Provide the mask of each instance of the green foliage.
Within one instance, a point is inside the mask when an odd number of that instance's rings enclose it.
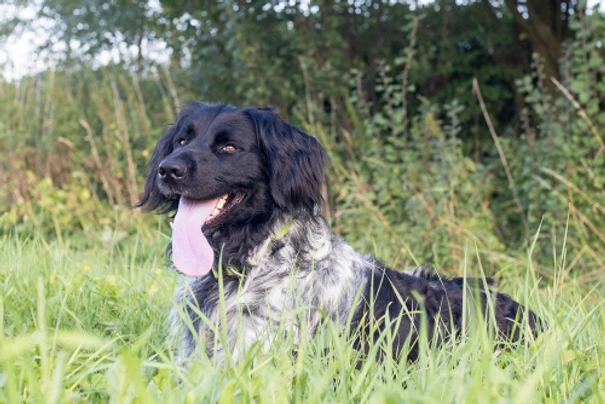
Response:
[[[290,119],[320,139],[330,155],[328,217],[335,231],[354,243],[360,250],[371,252],[392,263],[401,260],[401,266],[427,261],[457,273],[463,258],[460,239],[477,246],[489,264],[488,273],[497,273],[505,264],[526,257],[528,236],[542,224],[543,237],[560,246],[566,232],[573,237],[566,253],[576,258],[568,269],[587,273],[601,268],[600,256],[605,254],[605,236],[602,229],[604,199],[601,136],[605,113],[602,108],[604,67],[599,38],[603,37],[604,18],[597,14],[586,16],[584,28],[573,20],[571,26],[579,30],[578,38],[566,45],[566,57],[561,60],[563,90],[551,93],[539,57],[535,58],[534,73],[518,80],[516,86],[525,99],[521,127],[510,126],[500,137],[519,201],[510,186],[490,134],[481,125],[475,126],[475,143],[489,145],[478,155],[464,136],[464,114],[478,108],[468,85],[464,99],[442,104],[418,94],[421,84],[415,79],[426,55],[416,41],[427,13],[411,14],[402,27],[408,45],[393,62],[380,61],[374,83],[375,102],[368,98],[362,71],[353,69],[347,79],[350,96],[340,98],[343,108],[326,112],[311,89],[325,87],[324,81],[314,82],[319,65],[303,54],[296,64],[306,76],[307,96],[304,109],[292,108]],[[83,232],[104,243],[140,232],[149,234],[150,227],[137,211],[129,210],[140,194],[145,166],[155,142],[171,121],[181,100],[195,98],[185,89],[176,89],[172,77],[186,73],[162,69],[138,76],[116,66],[93,71],[87,68],[72,72],[49,72],[14,83],[0,83],[1,164],[2,232],[17,226],[20,232],[37,232],[61,240]],[[544,268],[551,268],[556,260],[548,246],[535,251]],[[247,90],[252,98],[277,91],[263,84]],[[233,80],[244,88],[253,83],[237,75]],[[391,241],[375,243],[386,233]],[[488,98],[490,86],[481,87]]]
[[[540,58],[536,55],[533,74],[518,80],[516,84],[527,106],[522,111],[522,128],[509,127],[500,139],[506,161],[504,168],[488,130],[480,129],[476,135],[480,142],[492,142],[484,155],[473,158],[467,153],[468,145],[460,135],[462,129],[460,119],[469,108],[456,100],[442,107],[423,97],[417,95],[420,105],[412,115],[408,111],[411,85],[405,75],[393,75],[391,66],[383,62],[375,86],[379,97],[374,105],[370,104],[359,82],[360,73],[353,70],[350,86],[356,89],[346,106],[353,128],[352,133],[342,128],[340,134],[320,126],[316,130],[329,151],[332,168],[329,179],[335,228],[350,239],[359,238],[359,229],[364,229],[371,239],[363,238],[357,245],[363,250],[375,252],[390,262],[401,256],[407,266],[417,261],[408,250],[421,252],[421,261],[430,261],[447,268],[460,268],[463,253],[452,241],[462,238],[469,240],[485,253],[490,261],[523,259],[527,250],[528,235],[541,227],[546,230],[540,237],[547,240],[536,252],[545,274],[552,276],[550,269],[560,257],[552,254],[551,244],[560,246],[566,237],[572,236],[565,253],[575,258],[567,270],[602,271],[601,259],[592,259],[605,253],[603,226],[604,193],[602,161],[605,148],[601,136],[605,113],[601,101],[605,96],[605,65],[599,39],[605,36],[603,15],[594,14],[586,17],[586,30],[578,32],[578,39],[567,43],[566,57],[560,61],[565,81],[556,88],[557,79],[547,81],[558,91],[553,94],[547,84]],[[395,242],[373,248],[372,241],[387,233]],[[413,22],[408,28],[413,45],[415,31]],[[510,169],[514,188],[505,174],[505,167]],[[410,50],[397,63],[406,64]],[[497,272],[501,262],[487,272]],[[371,214],[358,214],[359,208]],[[581,28],[573,20],[572,27]]]
[[[14,224],[19,224],[21,231],[30,232],[37,229],[45,234],[68,235],[84,232],[112,233],[111,229],[118,228],[120,233],[134,230],[136,221],[128,220],[128,216],[139,216],[128,209],[138,200],[142,184],[143,172],[157,138],[174,118],[174,105],[179,103],[169,97],[177,92],[170,88],[170,81],[156,77],[143,82],[121,70],[108,69],[95,72],[84,70],[75,75],[48,72],[40,76],[24,79],[17,85],[1,83],[3,96],[0,100],[0,109],[5,127],[0,136],[0,150],[3,155],[0,179],[4,185],[0,193],[3,203],[2,227],[5,231]]]
[[[534,230],[541,223],[544,228],[552,229],[550,236],[560,243],[566,232],[576,240],[570,242],[568,253],[579,259],[585,255],[601,254],[605,247],[603,228],[605,197],[603,159],[605,150],[602,136],[605,125],[605,109],[601,101],[605,96],[605,61],[599,40],[605,36],[605,20],[600,16],[594,15],[587,18],[587,29],[582,31],[578,22],[572,19],[571,26],[578,29],[578,39],[566,44],[565,57],[561,60],[562,82],[558,84],[554,95],[548,91],[547,85],[550,81],[544,73],[540,58],[536,56],[533,74],[517,81],[517,85],[524,96],[527,107],[523,111],[523,128],[517,136],[504,139],[505,151],[515,177],[519,194],[528,219],[528,226]],[[506,218],[501,215],[511,199],[499,194],[494,200],[499,221],[502,225],[504,236],[511,239],[521,232],[523,224],[510,215]],[[586,263],[586,269],[599,270],[601,266],[594,263]],[[564,226],[565,218],[569,213],[569,228]],[[501,172],[499,182],[505,182]],[[551,252],[544,250],[542,255],[546,256]]]
[[[458,2],[439,0],[417,7],[403,1],[345,1],[335,0],[279,2],[264,0],[248,0],[208,1],[201,4],[177,0],[147,1],[111,1],[21,0],[15,5],[37,13],[35,18],[10,21],[0,18],[0,35],[15,36],[35,25],[39,31],[48,33],[49,39],[40,49],[42,55],[59,63],[60,69],[78,69],[82,62],[98,63],[101,52],[104,60],[110,54],[137,72],[146,72],[159,60],[170,65],[178,87],[187,89],[201,99],[231,103],[278,107],[286,117],[294,116],[305,108],[307,94],[327,109],[343,109],[347,95],[347,72],[353,67],[361,72],[361,85],[371,105],[379,100],[381,92],[373,86],[383,61],[392,66],[396,75],[404,74],[403,65],[397,62],[408,47],[408,25],[415,17],[422,16],[415,40],[417,51],[414,65],[406,72],[420,94],[439,104],[449,103],[457,99],[467,107],[459,118],[465,139],[477,130],[478,110],[468,89],[468,82],[476,76],[484,88],[485,99],[499,129],[510,122],[522,105],[513,80],[528,70],[531,53],[538,46],[533,35],[524,35],[530,40],[520,40],[519,25],[508,8],[514,2]],[[568,10],[579,8],[575,1],[567,0],[551,3],[529,0],[531,15],[537,2],[544,15],[551,15],[563,6]],[[559,49],[561,40],[568,36],[567,18],[561,18],[555,33],[553,48]],[[414,113],[422,104],[411,98],[409,112]],[[539,19],[525,24],[532,27],[543,21]]]
[[[403,134],[401,109],[390,109],[388,105],[370,119],[363,120],[365,124],[355,135],[344,132],[342,141],[321,138],[328,146],[331,168],[329,179],[330,193],[335,195],[333,201],[335,230],[348,239],[357,240],[360,249],[377,253],[390,262],[402,255],[406,261],[402,266],[413,265],[416,259],[409,251],[416,251],[423,262],[432,261],[440,267],[457,268],[465,253],[451,241],[466,238],[483,250],[501,253],[503,246],[494,233],[494,220],[488,204],[491,188],[491,174],[480,164],[463,155],[461,141],[455,136],[459,129],[454,118],[449,125],[436,118],[442,114],[438,106],[426,100],[420,114],[413,117],[407,136]],[[395,83],[389,93],[392,100],[401,99],[401,83]],[[371,246],[372,241],[382,238],[386,233],[392,241],[376,247],[377,251]],[[447,106],[448,115],[455,117],[463,107],[455,103]],[[359,214],[360,209],[368,214]],[[359,229],[366,230],[360,234]]]

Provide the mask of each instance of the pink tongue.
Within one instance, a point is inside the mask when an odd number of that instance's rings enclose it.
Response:
[[[211,270],[214,259],[214,253],[207,240],[202,232],[202,227],[209,216],[217,205],[217,199],[213,200],[202,202],[181,197],[179,204],[178,210],[173,223],[172,246],[172,257],[175,267],[180,271],[189,276],[204,276]]]

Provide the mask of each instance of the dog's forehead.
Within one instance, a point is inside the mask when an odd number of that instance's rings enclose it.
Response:
[[[253,133],[253,127],[252,123],[246,115],[240,110],[236,110],[232,111],[226,111],[219,114],[212,122],[208,129],[208,132],[228,131],[235,132],[249,132]]]
[[[205,138],[210,137],[223,132],[234,134],[238,134],[247,133],[254,134],[254,128],[251,121],[241,109],[229,109],[214,113],[203,110],[188,119],[184,126],[184,130],[193,130],[200,137]]]

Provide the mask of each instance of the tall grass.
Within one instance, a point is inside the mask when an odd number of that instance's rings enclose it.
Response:
[[[207,402],[286,402],[436,402],[600,402],[604,400],[605,322],[602,285],[587,290],[573,277],[564,277],[562,267],[554,268],[557,280],[538,289],[533,262],[525,262],[524,275],[518,276],[512,271],[503,273],[504,291],[528,305],[551,325],[530,347],[494,350],[492,338],[486,332],[473,332],[440,348],[424,347],[418,361],[412,364],[388,355],[388,337],[374,347],[376,352],[386,347],[381,361],[372,354],[363,358],[340,327],[328,322],[314,337],[304,332],[297,343],[289,332],[281,334],[266,348],[255,344],[235,366],[217,363],[201,354],[185,371],[174,363],[175,343],[169,338],[165,317],[171,306],[175,275],[163,267],[163,241],[142,245],[140,238],[130,237],[112,245],[109,251],[73,241],[68,247],[35,234],[29,236],[11,233],[2,239],[0,270],[0,388],[0,402]],[[480,272],[480,261],[473,246],[467,246],[462,273]],[[166,239],[162,232],[157,232],[157,240]]]
[[[126,226],[132,224],[130,207],[138,200],[145,166],[158,136],[174,119],[175,107],[179,103],[171,81],[162,74],[152,75],[144,81],[119,68],[107,68],[99,71],[83,70],[75,74],[46,72],[34,77],[27,77],[16,83],[0,82],[0,151],[4,157],[0,160],[0,180],[4,185],[0,191],[3,208],[2,230],[17,224],[23,231],[43,231],[60,239],[74,231],[97,232],[106,240],[113,231],[120,234],[130,231]],[[138,226],[137,231],[145,231],[147,226]]]

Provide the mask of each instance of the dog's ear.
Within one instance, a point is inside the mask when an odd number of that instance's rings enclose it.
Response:
[[[324,179],[324,150],[317,140],[302,131],[298,128],[282,121],[278,115],[269,109],[261,109],[252,108],[244,110],[254,125],[259,144],[264,152],[269,165],[270,189],[271,195],[276,205],[284,211],[294,211],[299,209],[314,210],[315,206],[322,203],[321,189]]]

